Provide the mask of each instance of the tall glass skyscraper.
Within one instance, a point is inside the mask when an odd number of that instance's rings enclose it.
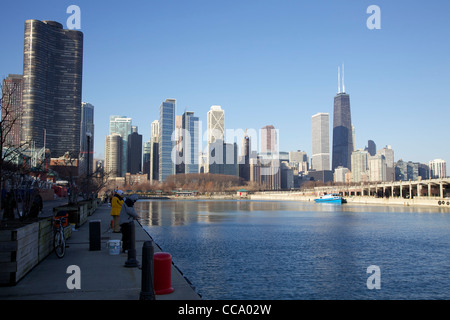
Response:
[[[81,130],[80,137],[81,141],[80,148],[81,148],[80,153],[81,153],[80,157],[79,174],[84,173],[89,174],[93,172],[93,165],[94,137],[94,107],[92,104],[83,102],[81,106]],[[89,160],[89,172],[87,172],[87,167],[87,160]]]
[[[46,147],[50,149],[52,157],[59,157],[68,152],[74,157],[78,158],[80,150],[80,138],[82,83],[83,39],[83,33],[76,30],[65,30],[60,23],[52,21],[26,20],[25,24],[24,43],[23,74],[24,87],[23,92],[23,117],[22,140],[39,148],[43,147],[45,142]]]
[[[347,168],[351,171],[351,155],[353,151],[353,147],[352,126],[351,119],[350,100],[349,96],[345,91],[344,78],[343,80],[343,87],[341,91],[340,81],[337,95],[334,98],[334,107],[333,130],[333,139],[332,162],[332,169],[333,171],[340,166]],[[337,76],[340,77],[340,72]]]
[[[128,165],[128,159],[127,155],[128,151],[128,137],[131,133],[131,129],[132,125],[131,126],[132,119],[124,116],[112,115],[114,116],[110,116],[110,121],[109,134],[117,133],[121,136],[123,140],[122,145],[122,169],[120,175],[123,177],[127,171]]]
[[[172,152],[176,143],[172,139],[172,134],[174,133],[175,127],[176,101],[175,99],[167,99],[161,103],[159,113],[159,181],[162,182],[166,180],[169,176],[175,174],[175,163],[172,159]]]
[[[199,173],[199,133],[199,118],[194,116],[194,112],[185,112],[182,116],[183,140],[183,149],[184,169],[184,173]]]

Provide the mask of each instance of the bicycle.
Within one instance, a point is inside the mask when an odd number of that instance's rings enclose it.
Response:
[[[62,258],[64,256],[66,247],[64,232],[65,226],[66,228],[69,224],[68,219],[68,214],[66,214],[62,216],[56,216],[51,220],[53,220],[54,234],[53,242],[54,250],[58,258]]]

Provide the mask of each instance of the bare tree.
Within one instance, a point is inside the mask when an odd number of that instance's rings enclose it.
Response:
[[[9,198],[18,204],[15,208],[16,212],[12,216],[13,219],[16,213],[22,219],[27,218],[36,197],[37,193],[32,191],[35,187],[40,188],[40,181],[35,177],[45,172],[45,166],[47,159],[45,151],[36,152],[25,142],[21,141],[19,134],[22,116],[23,113],[17,103],[18,96],[20,96],[20,87],[14,82],[7,83],[3,80],[0,86],[1,95],[0,102],[1,117],[0,120],[0,184],[1,190],[9,189],[11,194]],[[4,203],[0,207],[0,212]]]

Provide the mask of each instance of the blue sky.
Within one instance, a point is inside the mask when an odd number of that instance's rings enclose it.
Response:
[[[356,132],[356,146],[364,149],[369,139],[374,140],[378,149],[390,144],[395,152],[395,160],[399,159],[423,162],[438,158],[450,161],[449,125],[450,121],[449,99],[446,95],[450,90],[450,2],[446,0],[422,1],[388,0],[323,0],[313,1],[259,0],[107,1],[11,1],[3,3],[0,16],[2,47],[0,55],[0,77],[5,77],[11,73],[22,73],[24,20],[28,19],[55,20],[66,26],[68,6],[74,4],[81,8],[81,30],[84,34],[83,99],[95,105],[95,153],[103,157],[104,137],[108,132],[109,116],[119,114],[131,117],[146,141],[150,139],[150,123],[157,118],[160,104],[167,98],[177,98],[177,114],[181,115],[184,110],[194,111],[206,127],[206,114],[212,105],[221,105],[226,112],[225,127],[232,129],[258,129],[269,124],[279,128],[280,151],[305,150],[311,155],[311,116],[318,112],[329,112],[332,127],[333,98],[337,91],[337,67],[345,62],[345,84],[351,100],[352,119]],[[381,30],[370,30],[366,27],[367,7],[374,4],[381,8]]]

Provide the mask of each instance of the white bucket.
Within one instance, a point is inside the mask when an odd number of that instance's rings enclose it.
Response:
[[[107,244],[107,245],[109,248],[109,254],[112,255],[116,255],[120,254],[121,246],[121,241],[119,240],[109,240]]]

